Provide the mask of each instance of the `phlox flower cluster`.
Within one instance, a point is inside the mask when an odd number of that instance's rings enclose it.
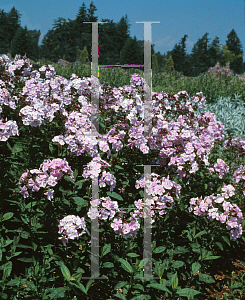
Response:
[[[92,200],[90,201],[91,205],[90,209],[89,207],[88,217],[92,219],[94,219],[98,217],[101,220],[107,220],[109,217],[109,220],[112,220],[119,209],[118,210],[118,205],[117,201],[111,201],[110,197],[101,197],[103,198]],[[98,204],[99,206],[99,210],[97,210]]]
[[[167,208],[173,208],[175,204],[173,197],[179,198],[181,186],[173,181],[169,180],[169,175],[167,178],[163,177],[158,180],[159,175],[152,172],[153,181],[145,180],[144,175],[140,180],[136,180],[136,189],[140,188],[144,188],[145,184],[147,185],[146,191],[148,195],[153,196],[150,200],[145,201],[145,199],[140,199],[134,202],[137,209],[134,213],[137,216],[143,218],[145,213],[147,213],[147,207],[151,208],[151,212],[148,210],[152,217],[154,217],[157,211],[160,218],[167,213]],[[156,220],[151,219],[151,224]]]
[[[96,179],[94,178],[98,177],[101,172],[102,168],[110,167],[110,164],[108,163],[104,160],[103,161],[99,155],[98,155],[94,157],[91,162],[87,164],[87,167],[85,167],[83,173],[83,177],[86,178],[90,177],[92,179]],[[101,177],[101,187],[103,183],[102,184],[103,179]],[[111,180],[113,180],[112,185],[114,185],[114,179]],[[113,178],[112,176],[111,178]]]
[[[32,66],[30,63],[30,60],[26,57],[21,57],[20,55],[16,55],[13,61],[7,55],[2,55],[0,58],[0,65],[4,67],[5,68],[3,76],[4,75],[5,75],[10,79],[14,78],[19,75],[23,76],[27,76],[30,75]]]
[[[226,199],[233,196],[235,193],[235,188],[231,185],[224,185],[222,189],[222,194],[218,194],[217,196],[213,195],[213,194],[202,199],[202,195],[200,198],[191,198],[190,203],[189,212],[193,212],[196,216],[206,216],[210,220],[216,220],[222,223],[225,223],[227,230],[231,230],[232,237],[233,241],[242,236],[242,229],[241,222],[243,218],[242,213],[239,207],[235,204],[233,204],[225,200]],[[223,212],[221,214],[221,208]]]
[[[233,178],[233,180],[237,183],[239,183],[241,181],[242,184],[243,182],[243,186],[242,188],[244,196],[245,194],[245,166],[241,165],[234,171]]]
[[[128,222],[122,222],[122,219],[118,217],[114,218],[113,222],[112,222],[111,226],[114,230],[116,234],[120,234],[124,236],[124,238],[130,238],[136,235],[140,228],[140,225],[137,219],[132,215],[127,221]]]
[[[14,121],[10,120],[5,123],[1,120],[0,121],[0,141],[6,141],[8,140],[10,136],[14,136],[18,135],[19,137],[19,132],[18,127],[16,121]]]
[[[210,167],[211,168],[206,168],[209,170],[210,174],[214,174],[213,173],[215,170],[219,175],[220,180],[224,175],[225,174],[229,172],[229,166],[221,159],[217,159],[217,163],[215,165],[214,163],[214,168]]]
[[[224,144],[224,148],[228,150],[232,150],[232,148],[236,150],[237,152],[238,157],[240,157],[244,155],[245,153],[245,140],[239,137],[238,137],[234,139],[230,139],[226,140]]]
[[[31,190],[32,192],[36,192],[40,190],[41,187],[45,189],[44,195],[47,195],[48,200],[52,200],[54,197],[53,195],[54,191],[52,187],[57,185],[59,179],[65,174],[69,176],[74,180],[73,173],[65,158],[63,159],[58,158],[58,159],[49,160],[51,159],[46,160],[41,164],[39,169],[27,170],[27,172],[23,173],[20,178],[18,183],[20,192],[25,198],[29,198],[29,194],[28,190]]]
[[[60,222],[59,227],[59,231],[58,231],[62,236],[58,238],[65,243],[68,243],[69,239],[70,239],[74,240],[75,238],[78,239],[84,234],[86,233],[86,225],[85,221],[83,217],[81,218],[78,216],[71,215],[64,217]],[[79,231],[82,230],[81,232]]]
[[[89,208],[88,217],[92,219],[96,219],[97,217],[101,220],[107,220],[112,221],[111,226],[116,234],[124,235],[124,238],[135,236],[140,228],[140,225],[137,218],[131,213],[131,217],[127,220],[122,220],[122,216],[125,212],[118,208],[118,201],[113,201],[108,197],[101,197],[103,198],[92,200],[90,201],[91,207]]]

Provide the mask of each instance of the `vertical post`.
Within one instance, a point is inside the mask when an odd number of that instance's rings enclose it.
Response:
[[[106,22],[83,22],[86,23],[92,23],[92,77],[91,81],[92,85],[91,94],[91,127],[90,136],[93,137],[99,136],[99,91],[98,68],[98,23],[108,23]],[[106,277],[99,277],[99,231],[98,216],[97,218],[92,220],[91,229],[91,277],[82,277],[85,279],[109,279]],[[99,195],[98,176],[92,180],[92,200],[98,199]]]
[[[152,82],[151,59],[151,55],[152,33],[152,23],[161,23],[159,22],[136,22],[139,23],[144,23],[144,77],[145,81],[144,88],[144,136],[145,138],[149,137],[152,126],[151,120],[152,106]],[[144,279],[148,280],[153,278],[152,271],[152,259],[151,236],[151,215],[145,212],[150,211],[150,207],[147,204],[151,198],[146,191],[146,184],[144,190],[144,239],[143,245],[144,273],[144,277],[135,277],[138,279]],[[145,182],[147,177],[151,174],[151,165],[144,164],[144,174]],[[159,279],[158,277],[155,278]]]

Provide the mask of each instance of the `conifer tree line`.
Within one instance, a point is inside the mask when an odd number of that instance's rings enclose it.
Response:
[[[30,30],[25,26],[24,28],[20,25],[21,15],[14,7],[7,13],[0,9],[0,54],[5,54],[10,53],[13,58],[17,54],[25,55],[32,60],[46,59],[56,63],[61,59],[71,62],[79,62],[83,64],[91,62],[91,50],[92,36],[91,32],[92,24],[82,22],[96,22],[99,18],[94,14],[97,10],[92,0],[88,9],[83,2],[77,14],[75,20],[67,19],[60,17],[54,21],[52,29],[48,30],[43,39],[40,46],[38,44],[41,33],[40,30]],[[155,52],[153,43],[152,48],[152,66],[153,72],[160,72],[164,71],[169,72],[176,70],[186,76],[196,77],[201,73],[207,72],[210,67],[214,67],[218,61],[223,67],[228,61],[234,73],[241,74],[245,72],[245,63],[243,63],[243,53],[241,41],[233,28],[227,36],[226,45],[221,47],[219,39],[217,35],[211,43],[207,32],[195,43],[190,54],[186,54],[186,40],[189,36],[185,34],[178,44],[175,44],[174,48],[166,53]],[[127,15],[117,23],[109,19],[102,19],[103,24],[99,23],[99,64],[111,65],[120,64],[144,64],[144,41],[130,36],[130,25]]]

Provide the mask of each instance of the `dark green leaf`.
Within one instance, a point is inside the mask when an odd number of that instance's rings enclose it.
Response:
[[[230,247],[230,241],[228,237],[226,236],[222,236],[222,238]]]
[[[110,197],[114,198],[118,200],[121,200],[122,202],[123,199],[118,193],[114,192],[107,192],[107,195]]]
[[[223,246],[222,243],[218,242],[215,242],[216,245],[222,250],[223,250]]]
[[[161,253],[165,251],[166,247],[162,246],[158,246],[160,247],[155,248],[153,252],[154,253]]]
[[[170,294],[172,294],[167,287],[157,283],[151,283],[153,284],[149,284],[145,287],[151,287],[158,290],[164,291]]]
[[[199,274],[199,280],[207,283],[214,283],[215,281],[212,276],[205,274]]]
[[[139,255],[135,253],[128,253],[127,256],[132,257],[138,257]]]
[[[105,262],[104,264],[103,262],[103,267],[106,268],[113,268],[114,266],[115,265],[111,262]]]
[[[172,262],[172,263],[171,267],[175,268],[179,268],[183,266],[185,263],[182,261],[176,261]]]
[[[130,264],[125,260],[121,258],[119,258],[119,262],[121,262],[123,269],[130,273],[133,273],[133,270]]]
[[[9,213],[5,213],[3,216],[2,221],[4,221],[8,220],[12,218],[14,214],[13,212],[7,212]]]
[[[127,284],[127,282],[123,281],[119,281],[121,282],[118,282],[114,288],[116,290],[121,288]]]
[[[102,257],[109,253],[111,250],[111,244],[105,244],[107,245],[103,246],[101,255]]]
[[[192,265],[192,273],[195,274],[201,267],[201,266],[198,262],[194,262]]]
[[[66,279],[69,283],[71,279],[71,275],[69,269],[65,266],[63,262],[58,263],[60,264],[61,271],[65,279]]]
[[[80,197],[73,197],[74,200],[77,206],[85,207],[88,206],[88,202],[82,198]]]
[[[177,271],[172,277],[171,279],[172,289],[176,289],[178,285],[178,278]]]
[[[24,262],[31,263],[33,263],[33,258],[27,258],[23,257],[25,258],[18,258],[17,260]]]
[[[143,285],[139,284],[135,284],[135,286],[134,284],[132,288],[134,289],[138,289],[144,291],[144,289]]]
[[[187,297],[194,296],[202,293],[193,289],[188,288],[184,288],[179,290],[178,289],[177,294],[180,296]]]

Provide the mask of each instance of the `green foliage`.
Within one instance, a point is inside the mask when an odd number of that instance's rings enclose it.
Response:
[[[156,55],[157,54],[153,53],[152,58],[152,72],[158,72],[159,70],[157,59]]]
[[[80,63],[82,64],[86,64],[89,60],[88,52],[86,47],[86,45],[80,55],[79,60]]]
[[[165,71],[167,74],[171,73],[174,69],[174,62],[171,55],[170,55],[165,66]]]

